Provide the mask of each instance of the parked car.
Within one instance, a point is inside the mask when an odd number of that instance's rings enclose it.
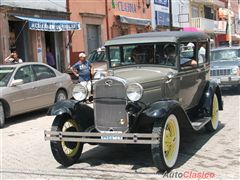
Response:
[[[5,120],[6,118],[27,112],[51,106],[56,102],[67,99],[72,97],[72,91],[73,85],[70,76],[62,73],[51,67],[45,64],[41,63],[18,63],[20,64],[8,65],[0,65],[0,127],[4,127]]]
[[[212,50],[211,53],[211,79],[212,79],[217,82],[220,86],[221,87],[237,87],[240,92],[240,46],[234,46],[236,47],[231,47],[217,48]]]
[[[154,163],[159,170],[164,171],[173,168],[177,160],[178,156],[181,137],[180,136],[181,132],[188,128],[193,130],[198,131],[205,127],[208,132],[212,132],[217,130],[219,122],[219,110],[223,110],[221,91],[217,83],[209,80],[210,76],[209,56],[210,38],[206,34],[198,32],[153,32],[147,33],[123,36],[107,41],[105,45],[109,69],[108,76],[96,82],[94,86],[93,96],[93,105],[94,109],[80,102],[87,95],[83,88],[79,88],[79,91],[74,93],[79,95],[77,100],[69,100],[56,103],[53,107],[49,109],[49,115],[56,115],[50,131],[45,131],[45,140],[50,140],[51,149],[54,157],[58,162],[64,166],[69,166],[75,163],[81,155],[84,143],[127,144],[147,144],[151,145],[152,155]],[[188,60],[195,59],[198,64],[192,65],[187,63],[181,64],[180,59],[181,50],[188,49],[184,47],[190,42],[194,43],[192,57]],[[206,48],[206,56],[203,62],[199,63],[198,51],[200,43],[204,43]],[[167,47],[172,49],[171,53]],[[185,61],[190,55],[188,54]]]

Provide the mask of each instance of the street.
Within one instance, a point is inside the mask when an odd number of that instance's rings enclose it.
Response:
[[[214,179],[239,179],[240,175],[240,140],[239,142],[240,135],[239,131],[240,127],[240,95],[226,91],[223,96],[224,104],[224,111],[220,111],[220,119],[221,123],[217,132],[212,134],[208,134],[203,130],[197,133],[193,132],[183,132],[181,139],[181,147],[179,157],[175,168],[167,175],[158,172],[153,163],[150,148],[149,146],[121,145],[110,146],[84,145],[84,151],[78,163],[68,168],[64,168],[55,161],[52,155],[49,141],[44,141],[44,130],[49,130],[54,117],[45,116],[47,110],[42,110],[22,115],[8,119],[5,128],[0,130],[0,135],[1,139],[0,143],[1,155],[0,179],[95,179],[149,179],[172,178],[170,177],[180,178],[179,174],[188,172],[195,173],[212,173]]]

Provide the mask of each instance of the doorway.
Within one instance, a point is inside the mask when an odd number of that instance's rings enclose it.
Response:
[[[28,45],[28,31],[27,27],[25,23],[21,21],[9,21],[9,49],[10,51],[14,51],[16,50],[20,58],[25,62],[29,61],[28,54],[29,53],[28,50],[29,50]]]
[[[87,25],[87,38],[88,50],[88,54],[95,49],[99,48],[100,44],[100,36],[101,38],[100,31],[100,25]]]
[[[51,66],[55,68],[57,67],[56,64],[56,56],[55,45],[54,32],[45,32],[45,38],[46,52],[47,54],[47,49],[49,49],[49,51],[53,56],[53,62],[52,66],[50,63]],[[46,63],[50,64],[47,62],[46,62]]]

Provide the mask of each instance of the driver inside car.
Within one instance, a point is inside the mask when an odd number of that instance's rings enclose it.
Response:
[[[175,66],[177,54],[176,51],[176,46],[173,44],[168,44],[164,46],[164,55],[166,59],[166,60],[165,64],[171,66]],[[189,58],[183,57],[181,53],[180,56],[180,63],[182,67],[187,66],[195,66],[197,65],[197,61],[193,59]]]

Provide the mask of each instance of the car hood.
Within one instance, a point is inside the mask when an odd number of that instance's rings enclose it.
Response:
[[[92,62],[92,67],[93,67],[95,71],[106,71],[107,69],[107,62],[94,62],[93,64]]]
[[[128,82],[136,82],[141,84],[143,83],[147,83],[153,81],[157,81],[165,79],[167,79],[167,75],[171,73],[176,73],[176,71],[170,68],[164,68],[142,67],[134,67],[130,68],[126,68],[118,69],[113,71],[115,77],[116,76],[126,80]]]
[[[211,68],[218,68],[231,67],[240,66],[240,60],[219,60],[217,61],[211,61]]]

